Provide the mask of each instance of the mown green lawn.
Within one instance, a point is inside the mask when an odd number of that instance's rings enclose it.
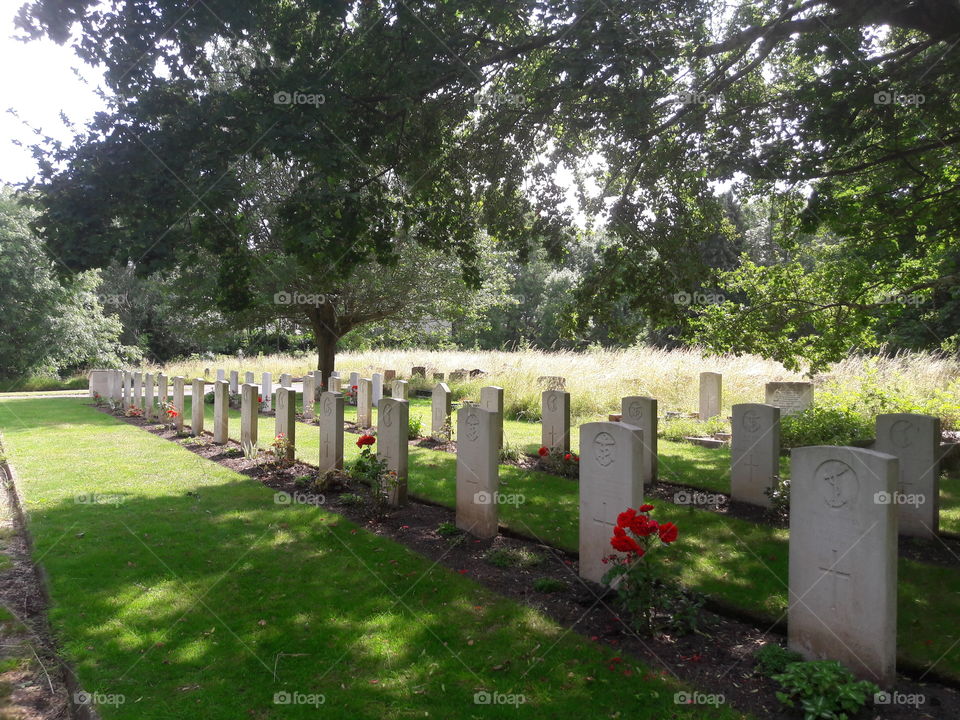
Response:
[[[0,425],[29,515],[37,559],[47,571],[52,593],[51,621],[58,640],[86,690],[108,700],[122,696],[124,703],[97,707],[103,718],[235,720],[241,718],[584,717],[703,717],[703,711],[673,704],[676,685],[639,666],[628,677],[607,668],[612,652],[566,631],[540,614],[485,590],[474,582],[318,507],[275,503],[270,489],[70,398],[0,401]],[[474,694],[483,691],[525,695],[525,705],[490,708],[474,704]],[[317,457],[317,433],[304,426],[298,442],[303,457]],[[298,693],[324,704],[274,704],[275,693]],[[709,709],[709,717],[738,718],[729,708]],[[267,438],[273,421],[263,417],[260,431]]]
[[[726,603],[773,621],[783,617],[787,607],[788,532],[690,507],[658,502],[656,516],[676,523],[681,529],[683,541],[675,546],[673,573],[688,586]],[[919,666],[934,665],[940,671],[960,679],[960,626],[956,621],[960,600],[960,571],[901,559],[899,567],[900,576],[898,649],[901,658]],[[578,485],[573,481],[538,472],[524,471],[512,466],[500,466],[503,492],[519,493],[525,497],[525,504],[501,506],[501,523],[536,539],[575,552],[578,544]],[[410,494],[454,508],[455,502],[455,455],[413,447],[410,451]],[[316,427],[298,423],[297,456],[315,464],[319,455],[319,431]],[[274,418],[260,418],[259,437],[269,443],[274,431]],[[359,453],[349,433],[344,441],[347,462]],[[239,422],[232,422],[230,436],[239,436]],[[724,452],[689,446],[707,453]]]

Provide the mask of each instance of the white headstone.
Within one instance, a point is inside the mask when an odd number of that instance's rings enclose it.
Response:
[[[250,384],[255,384],[255,374],[251,371],[247,371],[245,374],[245,383]]]
[[[308,373],[303,378],[303,393],[302,397],[303,409],[303,414],[304,418],[309,419],[314,417],[315,378],[312,373]]]
[[[173,395],[172,402],[177,412],[177,416],[174,419],[174,425],[175,431],[179,434],[183,432],[185,405],[185,378],[180,376],[172,378],[173,390]]]
[[[432,392],[431,437],[442,440],[450,440],[452,402],[449,387],[444,383],[437,383]]]
[[[235,370],[231,370],[229,376],[229,387],[230,393],[236,395],[239,391],[239,372]]]
[[[296,391],[290,388],[282,387],[277,392],[275,431],[276,436],[283,434],[290,440],[291,448],[286,455],[286,460],[293,460],[296,452],[292,447],[295,443],[296,425]]]
[[[642,453],[643,474],[646,482],[655,482],[658,475],[658,445],[657,441],[658,425],[658,408],[656,399],[642,396],[628,396],[621,399],[621,417],[623,422],[641,429],[643,438]]]
[[[328,392],[341,393],[341,379],[339,376],[335,376],[331,375],[328,382]]]
[[[504,402],[504,391],[502,387],[494,386],[481,387],[480,402],[481,408],[497,413],[497,427],[494,433],[498,443],[498,449],[503,447],[503,424]]]
[[[351,372],[349,377],[350,385],[350,389],[359,388],[360,373],[356,372]]]
[[[219,368],[216,372],[216,381],[224,381],[226,376],[225,375],[225,371],[223,368]]]
[[[546,447],[552,452],[567,453],[570,448],[570,394],[562,390],[547,390],[542,393],[542,439],[541,444]]]
[[[258,437],[258,393],[255,385],[245,383],[242,388],[241,399],[241,445],[245,448],[257,446]]]
[[[320,460],[318,466],[321,472],[336,469],[343,469],[344,439],[344,397],[338,392],[326,392],[321,395],[320,408],[318,416],[320,439]]]
[[[135,408],[142,408],[142,393],[143,381],[141,372],[137,371],[133,373],[133,398],[132,403]]]
[[[357,393],[357,425],[362,428],[368,428],[372,427],[372,383],[370,379],[360,378]]]
[[[217,380],[214,385],[214,442],[218,444],[225,444],[229,438],[229,384],[223,380]]]
[[[458,410],[457,425],[456,521],[457,527],[479,538],[494,538],[498,532],[498,501],[499,497],[498,446],[496,439],[497,422],[495,413],[473,405],[465,405]]]
[[[272,374],[269,372],[264,372],[262,376],[262,382],[261,393],[264,403],[263,407],[266,412],[270,412],[272,409],[272,396],[273,392],[272,383]]]
[[[163,373],[157,374],[158,398],[159,402],[167,402],[169,398],[168,391],[168,379]]]
[[[830,659],[843,663],[856,675],[888,688],[895,680],[897,617],[897,519],[895,506],[875,501],[878,493],[894,494],[898,486],[898,459],[875,451],[847,447],[815,446],[797,448],[792,451],[789,551],[789,586],[788,629],[789,646],[809,660]]]
[[[781,418],[803,411],[813,403],[814,387],[811,382],[768,382],[765,387],[765,403],[777,407],[781,410]]]
[[[720,415],[722,400],[722,374],[713,372],[702,372],[700,375],[699,420],[707,420],[713,417]]]
[[[638,508],[643,502],[644,471],[642,458],[643,434],[640,429],[622,422],[596,422],[580,425],[580,446],[579,483],[580,501],[579,524],[579,573],[581,577],[600,583],[607,567],[601,560],[613,552],[610,542],[618,514],[630,508]]]
[[[408,382],[401,380],[394,380],[392,384],[392,397],[397,399],[408,400]]]
[[[372,403],[379,408],[379,401],[383,396],[383,374],[378,372],[379,373],[373,373],[372,378]]]
[[[397,479],[395,486],[389,490],[389,504],[393,506],[405,505],[407,500],[409,418],[409,405],[407,401],[391,398],[381,398],[378,405],[377,457],[382,460],[386,460],[388,470],[396,473]]]
[[[123,378],[123,405],[124,409],[132,407],[133,401],[133,373],[129,371],[124,371]]]
[[[283,373],[280,377],[280,383],[281,387],[286,388],[292,388],[292,376],[288,373]]]
[[[771,500],[765,491],[773,487],[774,479],[779,473],[780,439],[780,409],[771,405],[755,403],[745,403],[732,406],[731,481],[731,499],[763,507],[771,507]]]
[[[110,378],[112,370],[95,369],[88,372],[88,393],[91,398],[96,394],[100,396],[104,400],[111,398],[111,385]]]
[[[120,405],[122,402],[122,394],[123,378],[122,371],[116,370],[111,371],[110,379],[111,387],[111,398],[115,405]]]
[[[203,378],[195,378],[192,383],[191,394],[191,408],[192,412],[191,433],[194,437],[202,436],[204,424],[204,394],[205,384]]]
[[[155,415],[154,398],[154,378],[152,373],[146,373],[144,381],[144,418],[149,421],[153,419]]]
[[[939,418],[925,415],[899,413],[895,414],[881,414],[876,419],[876,443],[873,449],[899,458],[898,496],[889,498],[896,505],[900,534],[934,539],[939,533],[939,505],[940,447],[941,431]]]

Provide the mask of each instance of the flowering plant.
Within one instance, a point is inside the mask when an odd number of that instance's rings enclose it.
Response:
[[[356,442],[357,446],[361,448],[360,456],[350,465],[350,476],[369,486],[371,491],[371,499],[370,506],[376,518],[381,519],[385,516],[391,495],[399,482],[399,478],[396,473],[387,469],[387,461],[377,457],[373,447],[376,442],[376,437],[369,434],[363,434]]]
[[[269,451],[274,457],[274,462],[279,465],[283,466],[292,463],[295,457],[295,446],[289,437],[284,433],[279,433],[271,443]]]
[[[356,442],[357,447],[362,449],[366,446],[372,446],[376,441],[375,436],[368,434],[363,434]]]
[[[677,586],[667,582],[662,575],[663,564],[652,561],[652,556],[667,550],[677,539],[679,534],[677,526],[671,522],[660,523],[650,516],[655,506],[645,503],[635,510],[630,508],[619,514],[610,541],[611,546],[616,552],[604,558],[603,562],[612,566],[604,575],[603,582],[616,587],[621,604],[631,612],[634,626],[639,631],[651,634],[668,629],[678,631],[695,629],[697,619],[702,600],[695,599]]]
[[[538,451],[539,458],[538,465],[543,471],[562,476],[576,478],[579,474],[579,456],[570,452],[563,452],[558,450],[552,451],[546,446],[541,446]]]
[[[132,406],[126,409],[125,414],[128,417],[142,417],[144,413],[142,409],[136,406]]]

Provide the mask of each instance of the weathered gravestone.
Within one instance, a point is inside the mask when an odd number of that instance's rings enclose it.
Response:
[[[643,434],[640,429],[622,422],[595,422],[580,425],[580,452],[579,475],[580,508],[579,517],[579,573],[581,577],[599,583],[608,567],[601,560],[613,552],[610,542],[618,514],[630,508],[637,509],[643,502],[644,473],[642,460]]]
[[[154,377],[152,373],[146,373],[144,381],[144,418],[149,421],[153,419],[155,415],[154,398]]]
[[[350,390],[359,389],[359,385],[360,375],[358,372],[351,372],[349,377],[350,379]]]
[[[371,380],[372,380],[372,384],[371,393],[372,403],[379,408],[379,402],[383,395],[383,382],[384,378],[383,373],[373,373]]]
[[[255,384],[255,374],[251,371],[247,371],[245,374],[245,383],[250,384]]]
[[[813,403],[814,387],[811,382],[768,382],[765,386],[765,403],[780,408],[782,418],[803,411]]]
[[[486,386],[481,389],[480,400],[480,407],[486,410],[496,413],[497,416],[496,421],[495,436],[497,440],[498,451],[503,445],[503,423],[504,401],[504,391],[502,387],[494,386]]]
[[[426,366],[413,366],[411,372],[411,377],[415,377],[426,378]]]
[[[437,381],[443,381],[445,377],[444,373],[438,372],[434,372],[433,375],[433,379]]]
[[[192,412],[191,427],[191,434],[195,437],[201,436],[203,432],[204,422],[204,395],[205,383],[203,378],[196,378],[192,381],[191,396],[191,408]]]
[[[226,380],[225,379],[225,370],[221,368],[219,368],[216,372],[216,380],[217,382]]]
[[[494,413],[474,405],[465,405],[458,410],[457,427],[456,495],[456,523],[457,527],[479,538],[492,538],[498,534],[498,502],[499,496],[498,447],[496,439],[497,420]]]
[[[168,391],[168,377],[161,373],[157,374],[158,398],[159,402],[163,403],[167,402],[169,398]]]
[[[771,507],[771,499],[765,492],[773,487],[775,477],[779,475],[780,439],[780,409],[771,405],[755,403],[735,404],[732,409],[731,472],[731,499],[767,508]]]
[[[176,433],[179,434],[183,432],[185,405],[185,378],[181,376],[177,376],[172,379],[173,389],[173,395],[172,402],[177,413],[174,419],[174,428]]]
[[[286,460],[293,460],[295,456],[296,412],[296,391],[290,388],[281,387],[277,392],[275,428],[275,436],[283,435],[288,439],[290,444],[285,455]]]
[[[541,376],[537,378],[539,384],[549,390],[564,391],[566,382],[565,378],[561,376]]]
[[[699,420],[706,420],[719,415],[721,411],[722,391],[722,376],[720,373],[708,372],[701,372],[700,377],[699,408]]]
[[[546,447],[553,453],[563,454],[569,452],[570,446],[570,394],[561,390],[547,390],[542,393],[542,446]]]
[[[378,404],[377,445],[377,458],[387,462],[387,470],[397,474],[392,487],[387,488],[389,504],[393,506],[405,505],[407,500],[408,452],[409,426],[409,405],[408,401],[392,398],[381,398]]]
[[[314,417],[315,378],[311,372],[303,377],[303,417],[309,419]]]
[[[223,380],[217,380],[214,385],[214,442],[218,444],[224,444],[228,441],[229,435],[229,384]]]
[[[459,382],[464,380],[467,375],[467,371],[464,369],[458,369],[451,372],[449,378],[450,382]]]
[[[452,404],[451,394],[448,386],[441,382],[436,385],[432,391],[431,414],[431,437],[440,440],[450,440]]]
[[[105,400],[111,398],[111,384],[110,379],[112,370],[95,369],[88,372],[88,393],[90,397],[98,395]]]
[[[408,385],[407,381],[399,380],[395,380],[392,384],[392,397],[397,399],[408,400]]]
[[[344,397],[338,392],[322,392],[318,418],[319,422],[320,444],[320,457],[318,467],[321,472],[337,469],[343,469],[344,443]]]
[[[396,370],[390,369],[386,369],[384,372],[384,383],[388,383],[396,379]]]
[[[272,396],[273,392],[272,383],[272,374],[269,372],[264,372],[262,375],[261,395],[263,399],[263,407],[264,411],[269,412],[272,410]]]
[[[132,403],[134,408],[142,408],[142,398],[143,384],[142,373],[138,371],[133,373],[133,386]]]
[[[230,393],[234,395],[239,394],[239,372],[231,369],[229,376],[229,385]]]
[[[341,377],[332,375],[331,376],[328,382],[328,391],[337,393],[341,392]]]
[[[129,371],[124,371],[123,376],[123,405],[124,409],[132,408],[133,398],[133,374]]]
[[[925,415],[898,413],[878,415],[876,419],[876,443],[873,449],[899,458],[898,496],[877,499],[895,504],[898,517],[900,534],[934,539],[939,533],[939,504],[940,446],[941,431],[939,418]]]
[[[245,452],[249,452],[257,445],[258,437],[258,397],[257,386],[250,384],[243,384],[241,398],[241,444]]]
[[[291,374],[287,373],[283,373],[280,377],[280,386],[283,388],[288,388],[288,389],[292,387],[292,378]]]
[[[357,425],[362,428],[368,428],[372,427],[372,380],[365,378],[361,378],[358,383],[357,398]]]
[[[894,494],[898,486],[898,460],[892,456],[865,449],[825,446],[794,448],[791,458],[788,637],[790,648],[799,652],[808,660],[829,659],[843,663],[858,676],[886,688],[895,681],[897,614],[897,521],[895,505],[875,502],[877,493]]]
[[[110,380],[111,388],[110,397],[115,405],[120,405],[122,402],[122,390],[123,380],[122,371],[115,370],[110,373]]]
[[[641,429],[643,434],[642,456],[643,474],[646,482],[655,482],[658,475],[658,445],[657,441],[658,423],[658,408],[656,399],[642,396],[629,396],[622,398],[620,420],[628,424]]]

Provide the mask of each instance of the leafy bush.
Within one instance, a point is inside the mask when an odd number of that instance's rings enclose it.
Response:
[[[438,526],[436,531],[441,537],[448,538],[455,537],[463,534],[463,531],[458,528],[453,522],[445,521]]]
[[[352,493],[348,493],[340,496],[338,501],[342,504],[348,506],[359,506],[364,504],[365,502],[364,498],[359,495]]]
[[[868,441],[874,436],[874,425],[872,419],[863,415],[851,408],[827,408],[820,405],[814,405],[801,412],[783,418],[781,422],[781,446],[788,449],[812,445],[851,445]]]
[[[213,405],[215,402],[215,391],[211,391],[204,394],[204,403],[206,404]]]
[[[837,661],[794,662],[788,665],[783,673],[773,676],[784,690],[776,692],[779,701],[792,708],[798,701],[806,720],[844,720],[864,707],[873,694],[879,692],[879,687],[867,681],[857,681],[849,670]]]
[[[677,441],[689,436],[707,436],[715,433],[730,432],[730,425],[728,421],[719,417],[714,417],[704,422],[691,418],[675,418],[658,423],[658,436],[670,440]]]
[[[413,415],[409,417],[408,426],[408,439],[412,440],[421,437],[423,426],[422,420],[419,416]]]
[[[802,656],[797,652],[787,649],[775,642],[769,642],[754,653],[757,670],[762,676],[771,677],[784,672],[790,664],[802,661]]]
[[[777,475],[772,480],[772,485],[768,488],[764,489],[764,494],[771,500],[771,511],[779,517],[784,518],[789,517],[790,495],[790,479]]]
[[[546,593],[560,592],[568,588],[568,584],[558,579],[546,577],[548,578],[538,578],[533,585],[535,591]]]

